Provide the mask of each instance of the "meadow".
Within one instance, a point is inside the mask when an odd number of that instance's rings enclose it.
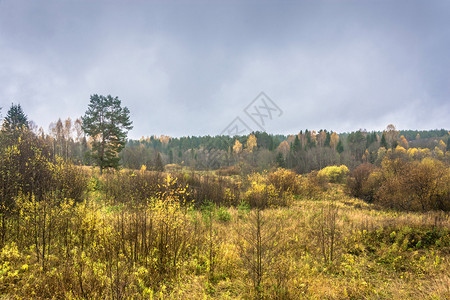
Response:
[[[450,221],[448,213],[440,211],[408,212],[390,209],[349,196],[345,183],[332,182],[332,178],[318,179],[316,174],[301,176],[284,169],[247,175],[219,176],[212,171],[199,173],[183,170],[173,173],[123,170],[100,175],[94,169],[63,165],[59,172],[71,173],[71,189],[77,187],[83,191],[78,200],[54,196],[38,202],[34,196],[19,195],[13,213],[2,219],[2,247],[0,253],[0,291],[2,298],[109,299],[334,299],[447,299],[450,295]]]
[[[152,139],[129,150],[127,155],[134,158],[133,168],[120,165],[119,150],[102,152],[98,143],[51,136],[30,131],[25,123],[19,126],[9,124],[19,107],[12,106],[0,133],[0,299],[317,299],[450,299],[450,180],[448,132],[440,131],[429,132],[431,137],[421,138],[419,132],[410,144],[403,135],[397,141],[398,131],[385,131],[379,141],[377,133],[356,132],[349,135],[344,146],[337,134],[323,131],[317,134],[309,132],[284,140],[276,149],[271,135],[249,135],[245,144],[230,138],[229,151],[209,149],[200,145],[197,150],[188,145],[178,145],[179,155],[162,156],[157,147],[166,147]],[[83,153],[85,162],[76,158]],[[100,158],[99,153],[108,153],[107,157]],[[191,162],[178,161],[189,157]]]

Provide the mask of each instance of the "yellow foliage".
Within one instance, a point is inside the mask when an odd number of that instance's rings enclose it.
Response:
[[[339,141],[339,135],[335,132],[334,131],[331,135],[330,140],[330,146],[334,149],[335,149]]]
[[[326,178],[329,182],[336,183],[343,183],[345,180],[349,172],[349,169],[344,165],[340,165],[342,166],[329,166],[322,169],[318,172],[318,176],[324,178]]]
[[[236,139],[235,142],[234,146],[233,147],[233,152],[237,154],[239,154],[242,150],[242,143],[238,142],[240,141]]]
[[[166,199],[178,201],[182,203],[185,203],[185,201],[189,195],[188,188],[188,186],[183,186],[178,183],[178,179],[170,174],[166,174],[168,175],[165,177],[161,192],[157,192],[160,199]]]
[[[273,172],[268,174],[267,177],[268,182],[274,185],[276,189],[280,192],[286,192],[295,194],[299,194],[301,186],[301,175],[298,175],[293,171],[282,168],[278,168],[277,170]]]
[[[440,158],[444,158],[444,153],[440,148],[436,146],[434,150],[434,152],[436,156],[436,157]]]
[[[266,182],[266,178],[262,175],[258,173],[255,173],[248,176],[248,179],[250,183],[250,186],[244,195],[244,200],[252,206],[257,207],[264,207],[272,205],[276,205],[279,194],[277,190],[273,184],[269,184]]]
[[[282,141],[284,142],[281,142],[277,149],[280,153],[282,153],[285,158],[289,152],[290,148],[289,143],[286,141]]]
[[[442,140],[440,140],[437,147],[442,151],[445,151],[446,147],[446,145],[444,141]]]
[[[256,135],[250,134],[247,141],[247,150],[248,152],[252,152],[255,147],[257,147],[257,140],[255,136]]]
[[[399,141],[399,145],[403,147],[404,148],[408,148],[409,145],[407,140],[406,139],[402,134]]]
[[[395,152],[397,153],[406,154],[407,152],[405,148],[399,145],[395,148]]]
[[[418,152],[419,152],[417,148],[409,148],[407,151],[408,156],[411,158],[415,158],[417,156]]]

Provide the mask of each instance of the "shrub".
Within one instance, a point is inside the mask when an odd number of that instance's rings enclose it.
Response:
[[[286,204],[282,202],[278,191],[273,184],[267,183],[264,176],[255,172],[254,174],[248,176],[248,178],[250,185],[244,195],[244,200],[252,207],[261,208],[265,208],[269,206],[284,204]]]
[[[306,176],[305,180],[302,181],[302,195],[307,198],[316,198],[324,192],[326,191],[326,187],[327,183],[324,177],[320,176],[318,176],[318,172],[316,171],[312,171]]]
[[[240,194],[240,189],[239,184],[234,182],[231,178],[219,177],[205,175],[193,174],[177,174],[178,182],[181,184],[188,186],[189,196],[189,201],[193,201],[196,206],[204,205],[205,199],[207,199],[218,205],[224,205],[228,206],[233,205],[237,205]]]
[[[323,178],[329,182],[334,183],[344,183],[346,177],[349,172],[349,169],[344,165],[340,165],[342,166],[329,166],[322,169],[318,172],[318,176]]]
[[[388,156],[383,161],[381,169],[378,176],[379,187],[374,196],[375,202],[387,207],[399,209],[417,211],[439,210],[450,211],[450,173],[450,168],[440,161],[431,157],[427,157],[420,161],[410,161],[400,158],[392,158]]]
[[[280,168],[274,172],[268,174],[267,178],[269,183],[273,185],[279,192],[285,192],[295,194],[299,194],[301,190],[301,175],[298,175],[294,172],[290,170],[287,170],[283,168]]]
[[[369,183],[369,177],[371,173],[375,170],[375,166],[369,163],[364,163],[359,165],[356,169],[352,171],[350,175],[347,179],[346,188],[346,192],[353,197],[357,197],[369,202],[373,201],[374,192]]]
[[[223,222],[227,222],[231,220],[231,215],[226,208],[222,207],[219,207],[217,210],[217,218],[218,220]]]

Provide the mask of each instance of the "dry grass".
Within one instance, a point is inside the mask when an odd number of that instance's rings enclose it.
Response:
[[[448,299],[450,280],[450,243],[448,235],[450,231],[449,214],[436,212],[418,213],[387,211],[355,199],[344,196],[339,190],[315,200],[295,200],[290,207],[273,207],[262,211],[263,224],[261,230],[265,244],[262,279],[259,298],[270,299]],[[199,209],[189,212],[178,234],[185,251],[177,266],[177,272],[168,280],[162,280],[155,285],[150,278],[138,273],[143,272],[141,260],[129,265],[119,251],[118,264],[124,263],[122,278],[129,286],[122,296],[138,299],[250,299],[258,297],[252,279],[252,270],[244,256],[250,254],[248,246],[255,237],[251,231],[254,211],[250,211],[244,207],[221,208],[221,218],[215,217],[210,232]],[[115,242],[129,252],[133,236],[134,212],[124,212],[123,223],[117,223],[121,213],[116,208],[98,203],[84,209],[78,208],[79,227],[88,226],[89,232],[101,234],[93,242],[85,243],[85,254],[77,259],[85,259],[85,269],[82,274],[85,286],[95,286],[96,274],[102,274],[102,278],[108,282],[108,264],[101,249],[108,247],[108,241],[116,238]],[[2,274],[0,281],[0,288],[6,300],[10,296],[25,297],[34,290],[36,299],[46,297],[41,291],[52,289],[60,295],[69,295],[72,287],[57,278],[65,267],[81,262],[68,262],[54,252],[52,269],[42,273],[37,266],[32,252],[29,248],[13,250],[9,248],[1,253]],[[337,207],[336,230],[333,261],[324,262],[318,231],[319,226],[328,226],[321,212],[329,206],[331,201]],[[410,239],[423,237],[430,232],[442,232],[447,235],[436,237],[428,244],[418,248]],[[212,234],[214,253],[214,269],[212,276],[209,270],[208,233]],[[178,222],[176,218],[164,212],[164,207],[152,209],[153,215],[164,214],[169,222]],[[113,297],[107,285],[98,288],[98,298],[108,298]],[[125,233],[125,241],[117,240],[120,236],[116,230],[122,226]],[[173,210],[173,216],[186,214]],[[149,260],[157,258],[149,254]],[[249,241],[242,244],[243,237]],[[67,259],[76,259],[70,255]]]

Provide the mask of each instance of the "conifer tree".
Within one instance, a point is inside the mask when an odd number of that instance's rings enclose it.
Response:
[[[383,148],[388,149],[388,147],[385,135],[383,132],[380,143],[380,147],[385,147]]]
[[[344,150],[344,148],[341,140],[339,140],[339,141],[336,148],[337,151],[340,155]]]
[[[16,131],[29,128],[28,119],[24,112],[23,111],[20,104],[16,105],[12,104],[5,117],[2,126],[3,131],[10,133],[16,132]]]
[[[82,117],[82,127],[86,134],[92,138],[92,156],[100,168],[100,175],[104,168],[112,167],[113,168],[118,168],[120,159],[118,155],[124,148],[128,131],[132,129],[133,127],[129,117],[129,111],[127,107],[121,107],[121,102],[118,97],[106,96],[94,94],[90,98],[90,103],[84,117]]]

